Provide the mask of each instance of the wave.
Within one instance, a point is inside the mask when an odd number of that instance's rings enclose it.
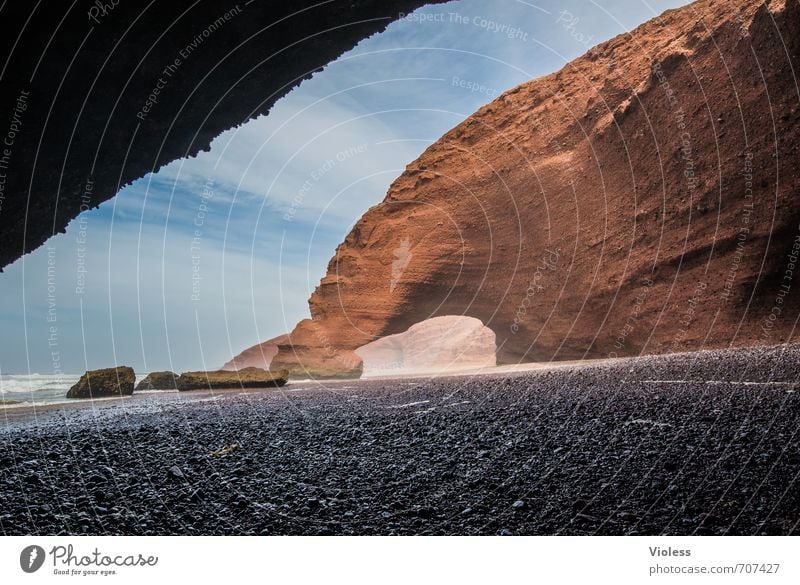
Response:
[[[47,394],[64,393],[79,380],[80,375],[50,374],[33,374],[29,375],[7,374],[2,374],[0,377],[0,395],[15,394],[32,394],[43,393]],[[136,380],[137,382],[144,376],[137,376]]]
[[[0,394],[31,393],[41,391],[67,390],[78,380],[79,376],[53,375],[42,375],[36,374],[29,376],[13,375],[5,376],[7,375],[0,376]]]

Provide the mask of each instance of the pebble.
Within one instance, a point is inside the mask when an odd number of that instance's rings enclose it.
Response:
[[[168,472],[170,476],[176,479],[183,479],[185,476],[182,470],[177,466],[173,466],[169,468]]]

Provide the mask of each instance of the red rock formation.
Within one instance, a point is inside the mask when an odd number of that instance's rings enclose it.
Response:
[[[254,367],[269,370],[273,357],[278,353],[278,344],[288,342],[288,335],[284,334],[251,347],[242,352],[223,365],[222,370],[229,371],[235,371],[250,367]]]
[[[796,73],[800,72],[800,5],[797,1],[703,0],[663,15],[588,52],[558,72],[511,89],[439,139],[394,182],[383,202],[366,212],[338,249],[310,302],[312,319],[300,322],[271,365],[311,373],[319,368],[357,374],[360,360],[352,350],[382,336],[403,332],[415,323],[437,315],[466,315],[478,318],[496,333],[499,363],[670,352],[675,350],[776,343],[795,337],[800,278],[795,262],[800,245],[800,176],[797,172],[800,114]]]
[[[278,346],[278,353],[273,359],[271,367],[289,370],[291,377],[296,379],[313,378],[359,378],[363,370],[362,360],[350,349],[342,351],[339,336],[309,318],[299,323],[288,336],[288,340]]]

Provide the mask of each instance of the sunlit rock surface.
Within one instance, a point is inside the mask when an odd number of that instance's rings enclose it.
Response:
[[[443,316],[426,320],[414,325],[406,332],[385,337],[358,348],[355,353],[363,360],[363,377],[386,375],[438,372],[495,366],[495,334],[475,318],[459,316]]]

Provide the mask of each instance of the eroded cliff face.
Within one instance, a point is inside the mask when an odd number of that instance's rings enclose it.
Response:
[[[32,3],[26,0],[8,0],[0,3],[0,53],[5,57],[0,72],[0,248],[0,270],[65,228],[72,218],[114,196],[125,185],[174,160],[207,150],[214,136],[267,112],[279,98],[363,39],[382,30],[402,13],[444,0],[272,0],[268,2],[157,0],[148,3],[95,1]]]
[[[338,249],[310,302],[312,320],[300,322],[271,364],[309,373],[319,368],[357,375],[361,366],[354,349],[436,315],[467,315],[481,320],[496,333],[498,363],[659,353],[689,349],[776,343],[795,337],[800,276],[793,261],[800,248],[798,182],[799,95],[794,73],[799,71],[800,7],[797,1],[703,0],[663,15],[592,50],[557,73],[511,89],[442,137],[397,178],[383,202],[366,212]]]

